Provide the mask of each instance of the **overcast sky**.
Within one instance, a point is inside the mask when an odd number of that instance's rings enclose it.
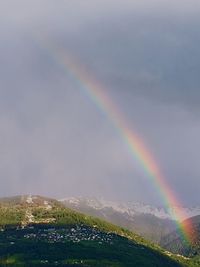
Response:
[[[71,196],[102,196],[108,199],[141,201],[159,205],[163,204],[154,185],[138,163],[130,155],[126,146],[110,121],[83,92],[81,85],[56,63],[45,44],[56,43],[58,47],[78,60],[92,78],[102,85],[102,89],[108,94],[128,123],[129,127],[139,134],[154,155],[169,185],[184,205],[200,205],[199,191],[200,185],[200,57],[199,49],[200,37],[200,0],[194,0],[117,0],[45,0],[41,1],[9,0],[0,0],[0,154],[0,196],[4,196],[28,193],[39,194],[60,198]],[[41,36],[46,42],[42,43],[37,36]]]

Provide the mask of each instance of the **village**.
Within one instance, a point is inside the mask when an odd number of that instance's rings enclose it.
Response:
[[[53,228],[55,227],[47,228],[41,228],[36,231],[35,232],[34,226],[31,226],[28,227],[25,229],[30,230],[30,227],[31,227],[31,232],[27,231],[24,235],[24,238],[29,239],[41,241],[46,241],[52,243],[60,242],[64,243],[68,241],[76,242],[85,241],[95,241],[99,243],[100,244],[107,243],[112,245],[116,236],[116,235],[112,233],[106,233],[99,231],[97,228],[93,227],[87,227],[83,225],[77,225],[70,228]]]

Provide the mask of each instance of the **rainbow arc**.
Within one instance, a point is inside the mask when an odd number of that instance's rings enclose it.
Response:
[[[131,156],[134,161],[137,159],[146,175],[156,187],[158,192],[162,196],[162,200],[167,208],[173,208],[173,217],[177,224],[179,231],[187,242],[190,243],[192,239],[192,225],[187,219],[187,223],[180,223],[185,216],[182,211],[181,206],[176,196],[172,191],[158,164],[149,149],[141,138],[130,128],[117,107],[113,102],[109,95],[105,93],[106,90],[86,72],[85,68],[79,63],[71,58],[64,50],[53,45],[43,39],[43,40],[37,38],[37,43],[44,49],[48,51],[49,55],[55,62],[57,64],[62,67],[65,72],[70,75],[79,86],[82,91],[87,95],[97,108],[101,110],[112,124],[126,145]]]

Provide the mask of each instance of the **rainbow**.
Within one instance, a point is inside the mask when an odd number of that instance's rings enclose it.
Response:
[[[152,154],[145,144],[143,140],[139,137],[135,131],[131,130],[122,115],[109,96],[98,82],[92,78],[81,64],[76,61],[65,51],[55,46],[44,40],[44,38],[37,38],[36,43],[48,52],[49,56],[55,61],[55,63],[62,67],[65,72],[73,78],[80,88],[91,100],[98,109],[105,114],[127,146],[129,152],[134,161],[137,160],[142,168],[146,175],[152,182],[161,196],[163,202],[168,209],[173,210],[172,215],[182,236],[189,245],[192,240],[192,226],[191,222],[181,223],[182,220],[185,216],[180,208],[181,206],[178,200],[168,184]]]

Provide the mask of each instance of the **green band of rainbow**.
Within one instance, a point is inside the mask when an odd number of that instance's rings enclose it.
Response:
[[[170,188],[161,172],[159,167],[154,158],[147,147],[137,134],[130,129],[118,109],[105,91],[85,70],[81,65],[70,58],[69,54],[68,54],[60,48],[54,46],[42,38],[37,38],[36,42],[39,43],[39,46],[46,50],[51,58],[59,65],[63,68],[66,73],[71,75],[77,84],[78,83],[80,88],[91,100],[106,116],[112,124],[127,146],[131,156],[134,161],[137,159],[147,176],[155,186],[162,197],[162,200],[167,208],[173,207],[174,211],[172,215],[176,222],[179,230],[185,240],[186,240],[189,244],[192,238],[191,234],[192,230],[192,224],[187,222],[188,224],[180,223],[184,215],[180,208],[181,206],[175,195]]]

